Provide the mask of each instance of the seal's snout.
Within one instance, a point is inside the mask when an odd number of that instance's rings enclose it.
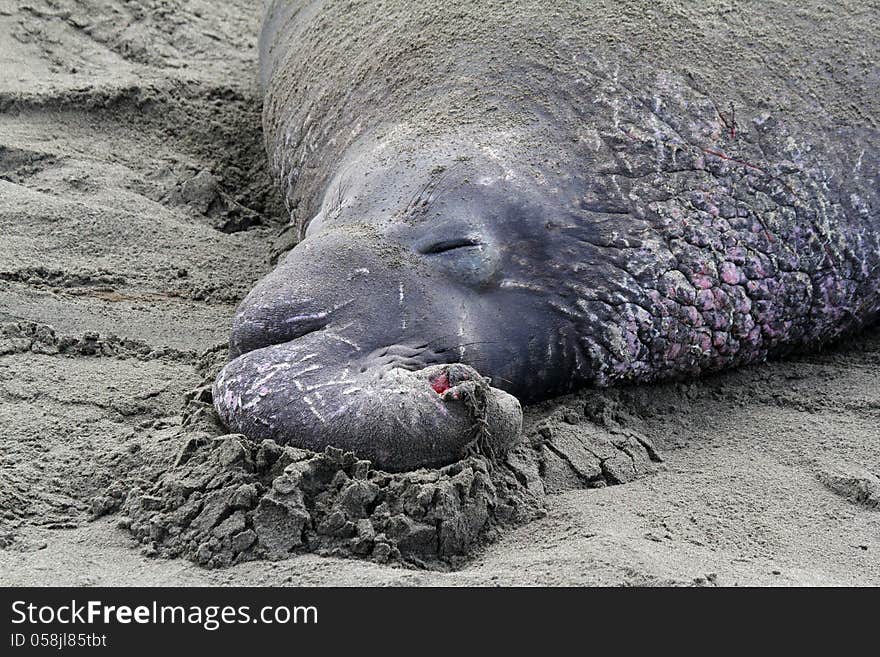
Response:
[[[347,335],[359,331],[364,324],[359,317],[369,311],[369,298],[388,280],[379,281],[372,272],[378,271],[375,248],[354,230],[328,230],[318,235],[305,238],[279,264],[273,271],[260,280],[238,307],[233,323],[230,354],[233,358],[259,348],[282,344],[334,326]],[[344,265],[339,265],[340,257],[344,257]]]
[[[268,438],[317,451],[332,446],[351,451],[388,471],[441,466],[463,458],[472,449],[484,449],[495,455],[503,454],[520,435],[523,414],[516,398],[493,387],[473,369],[461,364],[432,365],[413,371],[395,367],[380,377],[374,368],[361,373],[346,365],[346,358],[335,358],[330,363],[319,355],[328,338],[323,332],[314,332],[299,339],[246,353],[230,362],[219,375],[214,387],[214,403],[224,423],[233,431],[244,433],[254,439]]]

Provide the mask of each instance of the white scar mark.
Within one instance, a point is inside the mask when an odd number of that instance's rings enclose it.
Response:
[[[463,360],[465,355],[465,347],[462,341],[464,335],[464,331],[463,324],[459,322],[458,329],[459,344],[458,346],[459,358]]]
[[[863,157],[865,153],[865,149],[862,149],[859,156],[858,160],[853,170],[854,173],[858,173],[860,170],[862,165]]]
[[[612,173],[609,177],[618,195],[624,196],[624,193],[620,186],[617,175]]]
[[[343,385],[351,382],[344,380],[340,380],[336,381],[329,381],[318,384],[311,385],[305,387],[305,392],[311,392],[332,386],[336,386]]]
[[[240,406],[240,410],[249,410],[255,407],[263,400],[260,396],[255,397],[249,402]],[[240,404],[240,399],[239,402]]]
[[[347,278],[349,281],[358,276],[370,276],[370,270],[366,268],[359,268],[354,270]]]
[[[503,279],[499,286],[504,289],[514,288],[519,289],[524,289],[539,292],[545,292],[544,288],[530,283],[509,279]]]
[[[347,301],[337,304],[327,311],[323,311],[311,314],[299,315],[285,319],[285,323],[292,323],[311,320],[325,319],[331,314],[350,304],[355,299],[349,299]]]
[[[349,395],[359,391],[363,390],[363,388],[358,386],[353,386],[342,391],[343,396],[344,395]]]
[[[404,287],[402,282],[399,282],[399,307],[401,315],[401,329],[404,330],[407,328],[407,324],[406,317],[404,311]]]
[[[355,342],[343,336],[329,331],[325,331],[324,335],[329,338],[335,339],[348,345],[358,351],[362,351],[361,350],[360,346]]]
[[[553,301],[549,301],[548,304],[549,305],[558,311],[566,315],[578,319],[579,315],[560,303]]]
[[[315,390],[332,386],[338,386],[352,383],[349,377],[350,370],[347,367],[342,373],[338,380],[332,380],[309,386],[305,388],[307,392],[311,392]],[[317,395],[320,399],[320,395]]]
[[[298,372],[291,376],[295,379],[309,372],[323,368],[323,366],[317,364],[313,364]]]
[[[322,424],[326,424],[326,420],[321,414],[314,406],[314,403],[309,399],[308,395],[303,397],[303,401],[306,403],[310,410],[315,416]]]
[[[292,375],[291,375],[290,379],[298,391],[302,392],[304,388],[303,384],[297,378],[309,372],[314,371],[319,369],[323,369],[323,366],[316,364],[314,364]]]
[[[292,323],[305,321],[310,320],[323,319],[328,316],[329,312],[325,311],[321,312],[311,314],[298,315],[285,319],[285,323]]]
[[[351,406],[351,404],[345,404],[330,414],[328,419],[334,419],[343,415]]]
[[[575,360],[576,366],[574,369],[576,372],[580,372],[582,369],[583,363],[580,356],[580,349],[575,345],[573,352]]]
[[[252,394],[267,383],[277,375],[290,369],[291,363],[279,363],[271,367],[271,371],[263,377],[253,382],[248,388],[248,393]],[[322,369],[322,365],[313,364],[298,372],[291,375],[291,379],[300,390],[303,389],[296,378],[307,373],[318,369]],[[313,357],[316,354],[312,354],[307,357]],[[307,359],[305,358],[298,362]]]
[[[355,324],[354,320],[345,324],[341,326],[336,327],[335,330],[334,334],[338,336],[341,332],[343,332],[347,330]]]
[[[252,394],[255,391],[273,378],[282,371],[289,369],[291,365],[288,363],[280,363],[272,366],[270,372],[263,377],[254,381],[248,388],[248,393]]]

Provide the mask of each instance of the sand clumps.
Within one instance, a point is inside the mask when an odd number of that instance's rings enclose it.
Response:
[[[179,452],[171,467],[152,480],[117,482],[92,501],[92,517],[119,512],[118,525],[133,534],[149,556],[185,557],[205,566],[218,567],[259,559],[281,559],[304,552],[399,563],[421,568],[448,569],[462,565],[469,556],[504,530],[543,516],[547,496],[568,490],[625,483],[655,471],[661,459],[648,438],[619,425],[614,402],[584,394],[533,409],[517,443],[505,455],[477,449],[449,466],[388,473],[349,452],[330,447],[318,453],[264,439],[256,442],[242,434],[227,434],[213,408],[210,382],[224,360],[225,350],[217,347],[199,358],[203,384],[186,395]]]
[[[93,331],[85,332],[79,337],[67,335],[58,335],[52,326],[38,322],[22,321],[0,323],[0,356],[9,354],[30,353],[47,355],[92,356],[98,355],[123,358],[130,357],[146,359],[154,359],[167,358],[173,360],[186,361],[193,360],[187,352],[167,347],[153,347],[141,341],[127,338],[121,338],[115,335],[103,336]]]
[[[299,552],[368,557],[380,562],[401,561],[417,565],[441,566],[455,564],[498,526],[522,522],[541,513],[540,501],[521,486],[511,471],[505,472],[482,457],[472,457],[442,469],[390,474],[373,469],[369,462],[330,447],[320,455],[266,440],[258,444],[237,433],[199,445],[188,444],[175,466],[150,487],[130,489],[121,505],[122,524],[147,546],[147,552],[169,557],[184,555],[206,566],[222,566],[257,558],[280,559]]]

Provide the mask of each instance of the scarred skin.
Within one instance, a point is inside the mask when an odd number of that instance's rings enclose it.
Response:
[[[476,27],[464,17],[445,16],[439,24],[464,32],[443,56],[414,54],[398,43],[437,16],[423,13],[393,30],[385,24],[360,37],[338,26],[345,20],[332,3],[275,3],[268,13],[261,46],[261,76],[266,87],[265,125],[269,152],[291,211],[292,229],[304,238],[240,304],[232,330],[230,361],[215,385],[215,405],[228,426],[257,438],[268,437],[316,449],[328,444],[353,449],[388,470],[442,464],[460,458],[474,438],[471,407],[451,401],[441,408],[428,377],[417,372],[429,365],[462,362],[490,379],[496,449],[503,452],[520,416],[502,390],[528,403],[589,385],[685,377],[759,361],[797,348],[812,348],[874,321],[880,314],[879,136],[872,119],[860,120],[795,84],[786,87],[765,71],[766,82],[791,111],[750,105],[725,80],[723,105],[681,70],[642,70],[639,59],[563,27],[539,44],[517,38],[546,17],[530,3],[510,3],[510,14]],[[346,70],[325,78],[318,73],[328,63],[308,45],[309,35],[323,34],[349,57]],[[581,6],[560,5],[559,25],[578,25]],[[387,49],[414,70],[400,73]],[[829,86],[844,94],[851,78]],[[396,45],[376,40],[384,28]]]

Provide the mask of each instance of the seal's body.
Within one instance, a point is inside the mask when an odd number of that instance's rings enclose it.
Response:
[[[267,147],[301,241],[240,305],[233,327],[230,362],[215,385],[215,404],[233,429],[313,448],[329,444],[352,449],[390,469],[440,464],[458,458],[472,435],[452,434],[446,408],[431,394],[450,398],[441,370],[409,375],[437,364],[464,363],[522,401],[538,400],[583,386],[687,376],[762,360],[798,347],[815,347],[880,316],[880,208],[877,63],[868,55],[879,47],[877,21],[865,21],[854,40],[840,22],[829,35],[819,7],[792,16],[784,3],[763,3],[744,19],[712,12],[664,15],[650,3],[504,3],[498,6],[480,3],[390,3],[279,2],[269,8],[260,45]],[[480,408],[512,406],[500,391]]]

